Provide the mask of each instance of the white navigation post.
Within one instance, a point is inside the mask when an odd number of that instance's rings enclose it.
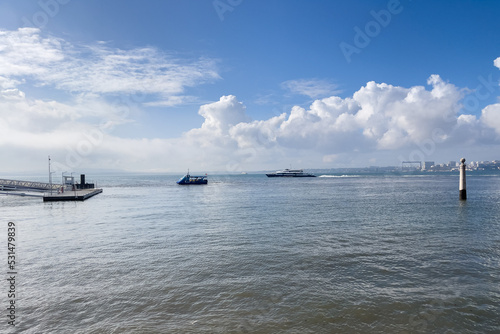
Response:
[[[459,196],[460,200],[465,200],[467,199],[466,188],[466,171],[465,158],[462,158],[460,161],[460,171],[459,190]]]

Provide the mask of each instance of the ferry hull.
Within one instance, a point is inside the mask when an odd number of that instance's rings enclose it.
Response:
[[[266,174],[266,176],[271,177],[316,177],[315,175],[309,174],[285,174],[269,173],[271,174]]]

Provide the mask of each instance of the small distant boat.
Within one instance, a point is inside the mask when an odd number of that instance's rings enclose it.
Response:
[[[177,184],[181,185],[202,184],[207,184],[208,182],[207,176],[206,174],[203,176],[194,176],[189,174],[189,170],[188,173],[177,181]]]
[[[308,173],[305,172],[301,169],[286,169],[278,171],[277,171],[273,173],[267,173],[265,174],[269,177],[316,177],[315,175]]]

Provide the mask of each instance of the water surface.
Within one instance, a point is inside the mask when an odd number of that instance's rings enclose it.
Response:
[[[249,175],[212,175],[207,186],[179,186],[174,183],[178,176],[150,175],[121,175],[101,177],[96,180],[105,192],[84,202],[43,203],[40,199],[6,196],[0,196],[0,209],[5,237],[8,221],[15,221],[18,231],[18,262],[17,332],[30,333],[500,333],[500,176],[468,175],[468,201],[458,201],[458,175],[356,175],[295,179],[271,178]],[[0,328],[8,328],[4,320]]]

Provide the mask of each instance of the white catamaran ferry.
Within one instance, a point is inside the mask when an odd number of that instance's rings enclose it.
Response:
[[[265,174],[269,177],[315,177],[315,175],[309,173],[305,173],[302,169],[286,169],[278,171],[277,171],[273,173],[267,173]]]

